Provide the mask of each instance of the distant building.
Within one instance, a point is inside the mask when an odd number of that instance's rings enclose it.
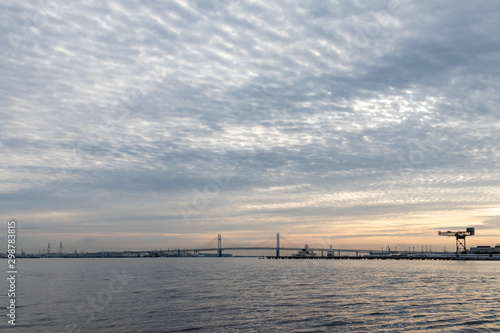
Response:
[[[98,258],[119,257],[123,257],[123,252],[96,252],[94,253],[87,253],[83,254],[83,257],[90,258]]]
[[[483,246],[471,247],[468,253],[472,254],[491,253],[500,253],[500,246],[498,245],[494,247],[488,246]]]

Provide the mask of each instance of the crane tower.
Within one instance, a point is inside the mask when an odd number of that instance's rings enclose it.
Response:
[[[475,228],[466,228],[466,231],[438,231],[438,235],[445,236],[452,236],[456,237],[456,251],[457,255],[460,253],[466,253],[466,236],[473,236],[475,233]]]

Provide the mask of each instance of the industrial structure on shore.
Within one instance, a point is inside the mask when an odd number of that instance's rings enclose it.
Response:
[[[455,237],[456,241],[456,252],[436,252],[424,250],[418,251],[413,250],[403,251],[392,250],[388,247],[386,251],[382,250],[377,251],[362,249],[338,249],[331,246],[327,248],[310,248],[307,244],[302,248],[280,246],[280,233],[276,234],[276,247],[241,247],[237,246],[227,247],[222,247],[222,235],[218,233],[217,242],[217,248],[171,249],[161,250],[110,252],[101,251],[92,253],[85,252],[64,253],[61,241],[57,252],[51,252],[49,242],[46,253],[28,254],[23,252],[16,258],[119,258],[142,257],[232,257],[227,251],[275,251],[275,256],[265,256],[271,259],[426,259],[459,260],[500,260],[500,243],[495,246],[479,246],[466,249],[466,237],[475,235],[475,228],[468,228],[464,231],[439,231],[438,235],[442,236]],[[293,251],[297,254],[289,255],[281,255],[288,251]]]

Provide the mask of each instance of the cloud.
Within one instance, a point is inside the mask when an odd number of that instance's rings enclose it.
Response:
[[[145,233],[193,234],[197,229],[216,234],[225,230],[253,231],[265,224],[274,231],[293,221],[292,233],[301,233],[300,224],[329,223],[326,230],[354,219],[369,228],[375,221],[404,214],[401,226],[413,225],[415,237],[425,231],[412,216],[460,211],[473,222],[480,212],[497,206],[498,162],[499,51],[497,38],[499,4],[460,2],[425,5],[411,1],[377,1],[361,4],[334,1],[311,3],[219,0],[214,2],[192,1],[133,3],[43,3],[11,2],[2,3],[0,74],[6,79],[2,81],[0,150],[4,158],[0,169],[2,210],[10,216],[26,216],[26,223],[51,230],[57,226],[46,214],[56,211],[70,214],[62,221],[69,232],[77,229],[83,240],[98,221],[105,221],[105,229],[137,232],[134,222],[142,225]],[[205,208],[196,207],[196,198],[216,177],[223,177],[229,182],[205,197]],[[192,224],[188,224],[179,207],[190,207]]]

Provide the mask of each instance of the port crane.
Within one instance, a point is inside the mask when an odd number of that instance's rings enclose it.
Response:
[[[438,235],[445,236],[452,236],[456,237],[456,251],[457,255],[460,253],[466,253],[466,237],[469,236],[473,236],[475,233],[475,228],[466,228],[466,231],[438,231]]]

